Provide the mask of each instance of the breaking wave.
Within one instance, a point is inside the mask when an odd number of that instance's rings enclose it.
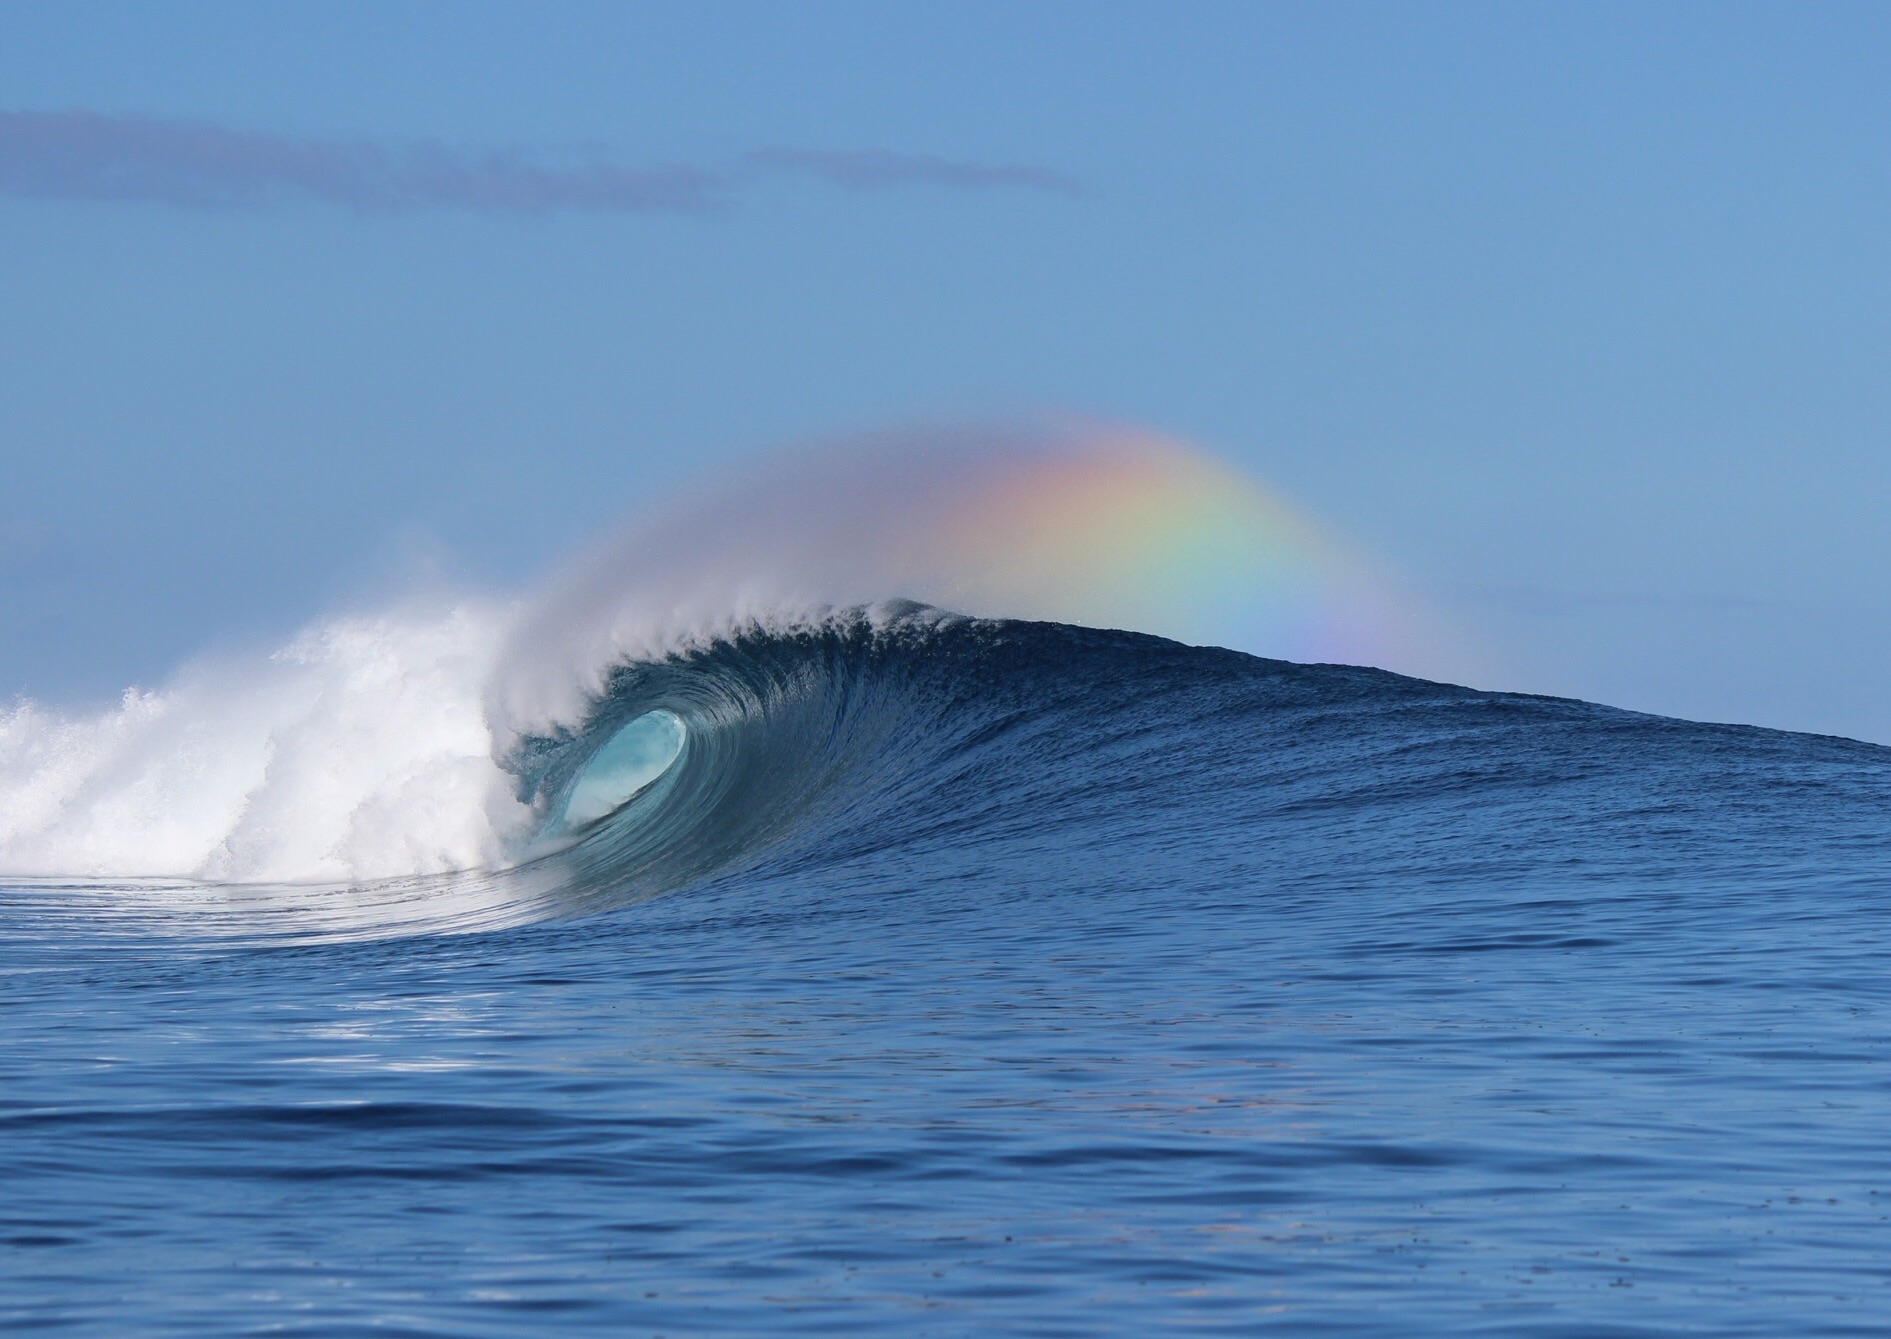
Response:
[[[1585,867],[1664,851],[1662,831],[1715,835],[1701,857],[1805,838],[1806,820],[1766,817],[1782,787],[1815,785],[1844,802],[1834,813],[1877,812],[1885,751],[1847,741],[1675,722],[1575,702],[1487,692],[1342,663],[1397,620],[1377,617],[1371,591],[1265,505],[1228,512],[1231,482],[1169,444],[1114,440],[979,455],[949,450],[751,475],[623,534],[526,599],[474,599],[323,620],[274,653],[206,660],[91,715],[22,703],[0,714],[0,873],[77,906],[296,934],[475,928],[599,909],[733,876],[836,878],[860,854],[913,865],[913,881],[1020,848],[1113,878],[1112,858],[1159,866],[1173,842],[1288,882],[1314,871],[1329,885],[1352,861],[1445,851],[1449,859],[1373,870],[1378,879],[1540,867],[1582,830]],[[1235,599],[1212,582],[1139,588],[1109,565],[1117,549],[1142,543],[1137,574],[1154,570],[1169,533],[1184,535],[1187,562],[1209,558],[1249,580]],[[1372,656],[1395,669],[1433,669],[1414,641],[1391,640]],[[1149,635],[1163,632],[1297,654],[1281,660]],[[1197,620],[1226,601],[1225,639]],[[1878,838],[1848,829],[1828,838],[1853,845]],[[1264,605],[1272,623],[1240,622]]]

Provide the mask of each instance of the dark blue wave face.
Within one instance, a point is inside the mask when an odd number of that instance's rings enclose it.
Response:
[[[834,866],[894,850],[952,867],[970,850],[1036,860],[1048,847],[1063,867],[1097,858],[1168,869],[1191,885],[1206,876],[1263,879],[1267,886],[1463,886],[1463,880],[1575,881],[1720,876],[1885,852],[1886,749],[1853,741],[1650,717],[1568,700],[1479,692],[1353,667],[1297,665],[1133,635],[1054,625],[939,619],[918,611],[888,630],[848,624],[793,636],[751,636],[660,664],[623,667],[582,733],[530,741],[515,761],[522,792],[546,814],[545,836],[576,843],[549,859],[571,901],[588,909],[709,878]],[[564,821],[569,800],[606,752],[643,733],[663,760],[621,785],[625,802],[580,825]]]
[[[0,1322],[77,1334],[1012,1333],[1881,1334],[1891,1297],[1891,947],[1886,916],[1891,751],[1850,741],[1684,722],[1055,625],[969,622],[916,610],[892,625],[746,637],[659,664],[623,667],[583,730],[528,742],[512,762],[543,823],[525,865],[474,879],[528,923],[492,932],[443,912],[417,937],[357,916],[339,942],[192,933],[189,909],[113,922],[108,890],[0,889],[6,1029],[0,1043]],[[280,921],[433,896],[433,883],[304,891]]]

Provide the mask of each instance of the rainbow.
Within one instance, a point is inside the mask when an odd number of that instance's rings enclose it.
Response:
[[[581,719],[617,665],[660,658],[751,626],[792,629],[845,610],[887,608],[904,599],[967,615],[1053,621],[1143,632],[1293,661],[1372,665],[1423,677],[1474,680],[1477,666],[1425,601],[1280,497],[1201,450],[1130,427],[1019,431],[922,432],[830,443],[757,460],[622,532],[561,575],[529,604],[504,651],[487,708],[512,731],[528,733]]]
[[[1196,644],[1219,645],[1289,660],[1377,665],[1417,673],[1434,672],[1451,659],[1437,617],[1421,598],[1274,493],[1195,448],[1165,437],[1129,429],[1089,429],[1023,448],[960,459],[948,487],[932,481],[936,505],[909,519],[891,567],[914,574],[933,601],[983,614],[1039,618],[1149,632]]]

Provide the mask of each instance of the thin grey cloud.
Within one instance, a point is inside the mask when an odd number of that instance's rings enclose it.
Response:
[[[521,214],[558,210],[671,211],[703,209],[715,204],[721,178],[685,165],[636,170],[598,161],[553,166],[510,151],[459,152],[431,142],[391,148],[364,141],[301,139],[226,128],[210,123],[72,111],[64,112],[0,112],[0,192],[18,196],[109,201],[143,201],[208,208],[250,207],[309,199],[376,213],[440,207]]]
[[[147,202],[208,209],[250,208],[314,201],[377,214],[439,208],[524,215],[560,211],[697,213],[724,207],[744,180],[757,173],[795,173],[848,189],[917,184],[966,189],[1001,188],[1070,191],[1075,185],[1055,172],[1018,165],[987,165],[879,150],[849,151],[770,149],[748,154],[735,171],[685,164],[628,168],[598,153],[549,155],[510,149],[458,150],[435,142],[389,145],[370,141],[299,138],[230,128],[211,123],[75,110],[59,112],[0,112],[0,195],[70,200]]]

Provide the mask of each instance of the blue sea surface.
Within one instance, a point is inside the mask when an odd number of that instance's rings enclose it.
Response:
[[[541,855],[517,869],[372,885],[257,888],[46,880],[0,884],[0,1329],[68,1335],[476,1336],[846,1334],[1891,1335],[1891,749],[1838,739],[1692,723],[1050,624],[920,620],[749,636],[618,672],[585,729],[533,741],[509,762],[546,824]],[[681,728],[680,753],[613,811],[596,799],[651,724]]]

